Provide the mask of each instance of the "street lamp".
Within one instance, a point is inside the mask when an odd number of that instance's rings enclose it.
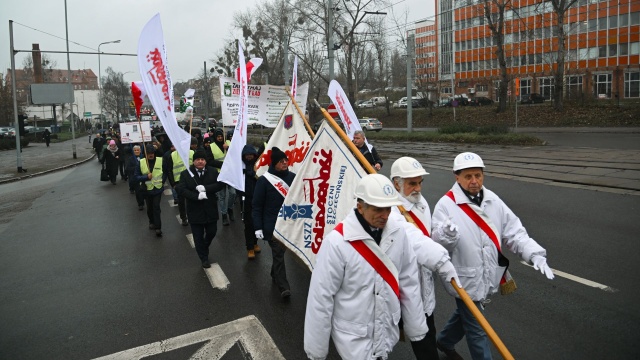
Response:
[[[99,70],[99,88],[100,100],[102,100],[102,95],[101,76],[101,70],[100,53],[101,55],[100,47],[101,45],[113,43],[120,43],[121,40],[114,40],[116,41],[111,41],[100,43],[98,46],[98,50]],[[103,123],[103,114],[102,101],[100,101],[101,106],[100,107],[100,117],[101,129],[103,129],[104,128]]]

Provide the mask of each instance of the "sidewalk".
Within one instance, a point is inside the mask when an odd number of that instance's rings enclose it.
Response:
[[[17,173],[17,153],[16,149],[0,151],[0,185],[7,182],[15,181],[78,165],[95,157],[91,145],[88,141],[88,136],[82,136],[77,138],[73,142],[70,140],[58,143],[52,143],[47,148],[45,143],[37,143],[31,142],[28,147],[23,148],[21,155],[22,164],[22,168],[28,171],[21,173]],[[72,143],[74,143],[76,148],[76,159],[73,158]]]

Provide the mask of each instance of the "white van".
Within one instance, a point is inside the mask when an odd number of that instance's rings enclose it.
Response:
[[[386,103],[386,98],[382,96],[380,97],[372,97],[371,99],[372,103],[376,106],[381,105],[385,105]]]

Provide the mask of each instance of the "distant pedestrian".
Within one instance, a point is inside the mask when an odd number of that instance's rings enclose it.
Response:
[[[44,133],[43,134],[43,138],[45,142],[47,147],[49,147],[51,138],[51,131],[50,133],[49,129],[45,129]]]
[[[244,231],[246,247],[249,261],[250,260],[254,259],[256,253],[260,253],[261,249],[257,243],[252,215],[252,205],[254,190],[257,181],[256,174],[254,167],[258,157],[257,151],[253,145],[248,144],[244,146],[242,152],[243,170],[245,181],[245,190],[240,194],[242,201],[242,219],[244,222],[245,227]]]
[[[88,132],[89,143],[91,143],[92,132],[92,128],[90,126],[87,132]]]
[[[103,159],[101,163],[106,165],[107,170],[109,175],[109,179],[113,185],[116,185],[117,176],[118,172],[118,166],[121,152],[114,140],[111,140],[106,148],[104,152]]]
[[[136,169],[135,177],[136,181],[143,183],[146,204],[150,230],[155,230],[156,236],[161,237],[162,235],[161,210],[160,206],[163,189],[163,185],[162,178],[163,174],[162,167],[162,157],[156,157],[156,149],[151,145],[147,145],[146,152],[146,160],[141,160],[139,169]]]
[[[104,142],[104,138],[98,132],[95,137],[93,141],[93,147],[97,158],[99,162],[102,162],[102,153]]]

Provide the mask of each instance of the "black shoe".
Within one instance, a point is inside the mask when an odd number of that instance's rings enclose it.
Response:
[[[145,208],[142,206],[138,206],[138,210],[141,211]]]
[[[446,355],[448,359],[457,360],[463,360],[462,356],[458,354],[456,350],[454,349],[447,349],[442,346],[438,341],[437,344],[437,348]]]
[[[281,292],[281,297],[284,299],[286,299],[290,297],[291,295],[291,291],[287,289]]]
[[[160,229],[156,229],[155,232],[157,237],[161,237],[162,235],[162,231]]]
[[[228,213],[227,213],[229,218],[231,221],[235,221],[235,218],[233,214],[233,209],[228,209]]]
[[[188,220],[186,219],[182,219],[181,223],[183,227],[184,226],[188,226],[189,224]]]
[[[223,226],[227,226],[230,225],[229,219],[227,214],[223,214],[222,217],[222,224]]]
[[[202,262],[202,267],[205,268],[210,268],[211,266],[208,260],[206,260]]]
[[[154,230],[155,229],[155,225],[153,224],[149,224],[149,228],[150,230]]]
[[[173,204],[174,202],[174,205],[178,205],[178,200],[174,200]]]

